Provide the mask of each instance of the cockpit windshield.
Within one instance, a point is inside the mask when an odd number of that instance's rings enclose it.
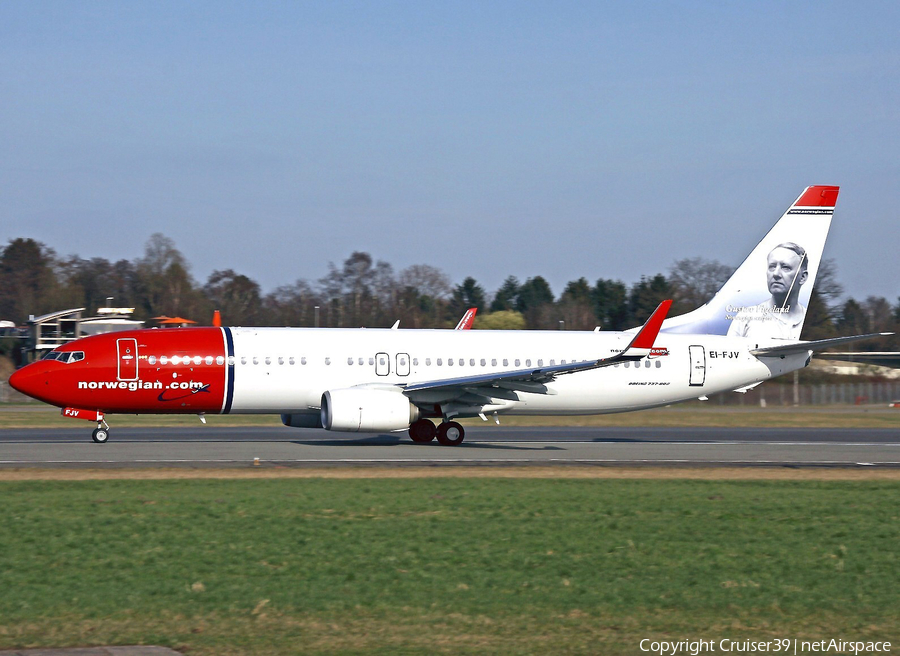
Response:
[[[84,352],[79,351],[75,352],[62,352],[54,350],[47,353],[42,359],[45,360],[55,360],[65,363],[77,362],[84,359]]]

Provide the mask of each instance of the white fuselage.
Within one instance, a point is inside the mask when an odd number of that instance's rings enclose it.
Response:
[[[234,392],[231,413],[312,413],[320,407],[322,394],[328,390],[365,385],[397,386],[514,370],[535,369],[545,366],[611,357],[626,347],[634,334],[606,332],[401,330],[366,329],[231,328],[234,344]],[[665,355],[652,355],[640,361],[559,376],[547,385],[548,393],[516,392],[517,400],[504,400],[486,410],[513,414],[544,415],[608,413],[650,408],[744,387],[805,366],[806,356],[758,359],[747,351],[758,344],[743,338],[662,333],[658,337],[654,350],[665,349]]]

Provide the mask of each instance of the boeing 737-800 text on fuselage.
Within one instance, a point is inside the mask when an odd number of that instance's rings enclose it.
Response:
[[[194,328],[132,331],[87,337],[59,347],[40,360],[13,373],[9,383],[19,391],[61,408],[64,415],[97,422],[93,440],[105,443],[110,433],[104,416],[111,413],[280,414],[285,425],[355,432],[407,431],[415,442],[462,443],[465,433],[457,418],[493,415],[575,415],[630,411],[665,405],[729,390],[743,391],[766,380],[806,366],[815,350],[869,336],[802,342],[799,337],[838,195],[838,186],[808,186],[711,301],[687,315],[665,319],[671,302],[664,301],[642,328],[624,332],[263,328]]]

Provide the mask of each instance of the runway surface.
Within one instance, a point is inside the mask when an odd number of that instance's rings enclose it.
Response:
[[[0,467],[249,467],[257,457],[261,464],[288,466],[468,465],[610,465],[856,467],[900,467],[900,431],[893,429],[682,428],[548,427],[537,428],[480,426],[467,428],[466,441],[460,447],[442,447],[435,442],[425,445],[413,444],[405,433],[369,435],[276,427],[215,428],[201,425],[197,427],[112,429],[108,444],[93,444],[89,429],[0,429]]]

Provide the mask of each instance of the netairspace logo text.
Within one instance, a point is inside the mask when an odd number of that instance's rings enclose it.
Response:
[[[796,639],[776,639],[763,641],[722,639],[717,642],[713,640],[652,641],[644,638],[640,643],[640,650],[662,656],[697,656],[702,653],[762,653],[802,654],[827,653],[842,654],[891,653],[891,643],[887,641],[848,641],[835,639],[814,641],[803,641]]]

